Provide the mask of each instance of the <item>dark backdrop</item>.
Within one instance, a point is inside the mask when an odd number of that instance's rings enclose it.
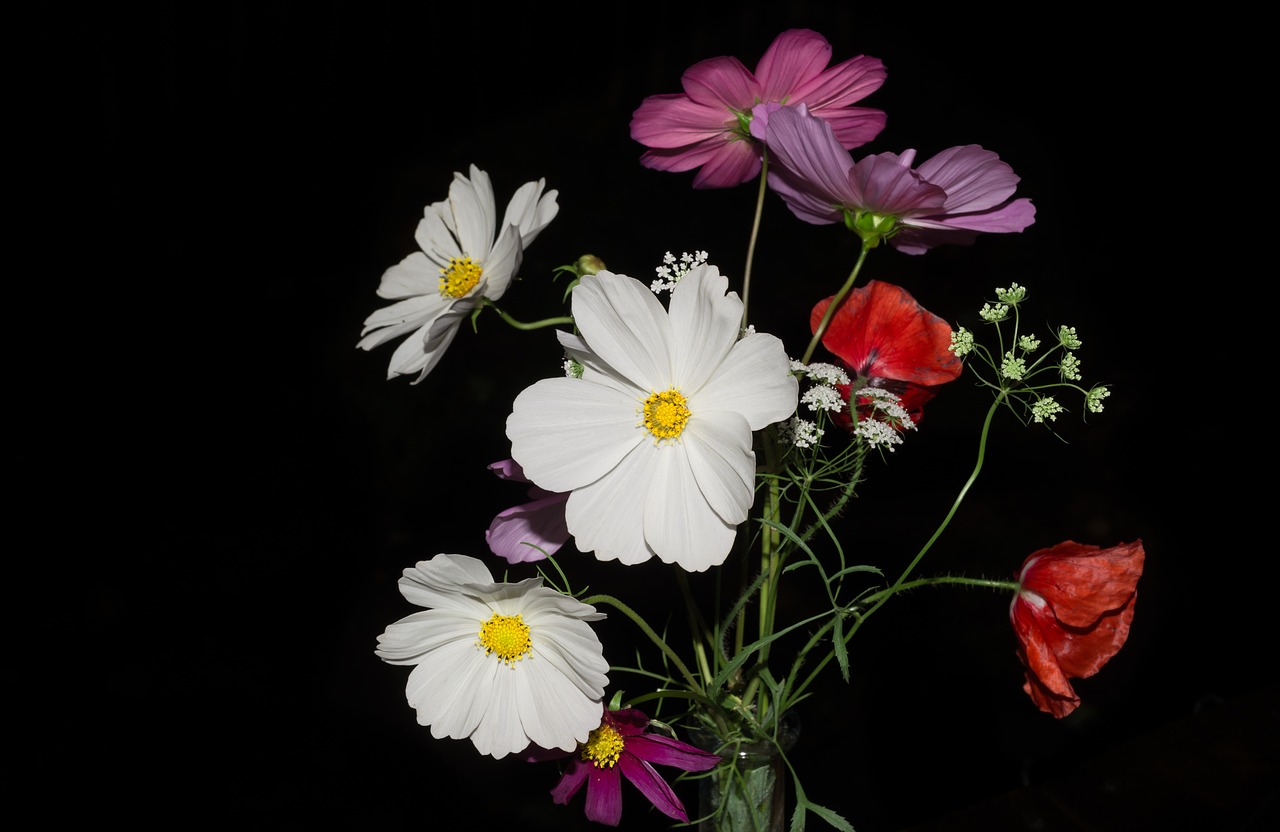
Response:
[[[996,286],[1029,285],[1032,323],[1077,325],[1087,379],[1114,384],[1103,415],[1058,420],[1060,439],[1002,417],[984,476],[923,570],[1010,576],[1030,551],[1070,538],[1106,545],[1141,537],[1149,554],[1130,643],[1098,677],[1077,684],[1086,704],[1062,722],[1037,712],[1024,696],[1002,595],[935,590],[895,599],[852,644],[853,682],[829,679],[806,706],[798,759],[811,795],[871,832],[930,822],[975,802],[1084,767],[1097,755],[1275,680],[1270,662],[1240,660],[1268,631],[1260,584],[1241,579],[1241,559],[1264,557],[1244,536],[1244,487],[1208,462],[1232,432],[1203,341],[1188,332],[1197,305],[1178,286],[1210,278],[1185,256],[1199,232],[1169,218],[1178,204],[1161,182],[1173,137],[1187,138],[1183,57],[1134,26],[955,10],[941,13],[809,1],[726,8],[662,3],[563,13],[513,7],[281,2],[239,3],[82,23],[93,62],[95,172],[105,172],[94,222],[122,279],[102,299],[128,306],[105,355],[120,372],[103,406],[131,409],[129,423],[103,442],[94,471],[140,471],[150,487],[140,498],[101,478],[111,515],[101,530],[130,541],[132,554],[88,576],[93,664],[106,713],[78,716],[93,736],[96,812],[135,817],[177,802],[189,816],[362,828],[587,828],[580,808],[550,805],[553,771],[478,757],[467,742],[433,741],[402,698],[407,671],[375,658],[374,637],[412,609],[396,590],[400,569],[442,551],[484,555],[483,528],[521,493],[483,467],[509,454],[502,427],[516,392],[559,368],[551,336],[518,335],[487,316],[478,335],[463,330],[439,368],[421,385],[383,379],[392,348],[354,349],[382,271],[411,251],[422,206],[444,198],[453,172],[474,163],[491,173],[501,205],[520,183],[541,177],[559,191],[560,215],[533,246],[505,305],[519,318],[560,313],[550,270],[592,251],[616,270],[647,279],[664,252],[706,249],[726,273],[742,267],[754,188],[693,192],[689,175],[643,170],[627,122],[645,95],[679,91],[680,72],[700,58],[736,54],[749,68],[783,28],[812,27],[833,41],[835,61],[865,52],[886,62],[889,80],[865,103],[888,111],[888,128],[863,152],[984,144],[1013,165],[1039,212],[1030,230],[916,256],[876,251],[865,275],[896,281],[943,318],[968,321]],[[947,509],[972,460],[985,396],[960,381],[929,406],[924,429],[871,478],[843,527],[874,563],[902,565]],[[808,308],[845,276],[856,254],[851,234],[799,223],[771,196],[764,220],[752,300],[757,326],[802,345]],[[649,564],[626,572],[627,588],[662,603],[668,575]],[[624,819],[629,829],[665,826],[630,790]],[[604,591],[623,569],[569,556]],[[622,621],[602,627],[615,660],[634,637]]]

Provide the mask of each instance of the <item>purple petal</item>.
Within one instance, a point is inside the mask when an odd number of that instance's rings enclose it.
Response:
[[[754,77],[736,57],[722,56],[699,61],[682,74],[682,86],[692,102],[706,106],[721,108],[727,117],[733,118],[732,110],[743,111],[748,110],[760,96],[759,86]]]
[[[667,816],[688,823],[688,818],[682,803],[671,788],[653,768],[650,764],[624,752],[617,765],[623,775],[660,811]]]
[[[831,118],[834,110],[846,107],[864,98],[879,89],[883,84],[887,74],[883,63],[877,58],[860,55],[842,62],[824,71],[792,91],[792,102],[804,102],[813,114],[825,118]]]
[[[589,820],[611,826],[616,826],[620,823],[622,808],[621,775],[617,768],[599,768],[592,764],[584,764],[587,774],[587,786],[585,810],[586,816]]]
[[[494,472],[500,479],[526,483],[530,482],[524,475],[522,467],[512,459],[508,459],[490,464],[487,469]]]
[[[879,214],[900,216],[929,215],[941,213],[946,199],[946,193],[942,188],[925,181],[909,167],[914,151],[909,151],[901,157],[892,153],[882,153],[866,157],[854,165],[849,177],[849,189],[853,195],[845,204]]]
[[[674,149],[653,149],[645,152],[640,159],[642,165],[652,169],[673,172],[684,172],[700,166],[710,161],[723,146],[723,137],[717,136],[716,138]]]
[[[927,228],[919,227],[903,226],[901,230],[888,241],[899,252],[914,255],[922,254],[933,248],[944,244],[957,245],[971,245],[979,235],[977,231],[931,227]]]
[[[631,138],[651,148],[672,149],[720,136],[735,126],[734,115],[724,107],[695,103],[682,93],[648,96],[634,112],[630,125]]]
[[[759,173],[761,168],[761,150],[755,143],[743,140],[726,140],[703,165],[694,178],[692,187],[702,189],[734,187],[754,179]]]
[[[569,493],[551,495],[504,510],[495,517],[485,535],[490,551],[512,563],[539,561],[556,552],[569,538],[565,517],[565,508]]]
[[[1021,198],[991,210],[965,214],[946,214],[941,216],[912,218],[908,223],[923,228],[942,230],[964,230],[995,233],[1019,232],[1034,223],[1035,208],[1030,199]]]
[[[841,214],[833,207],[848,202],[854,195],[850,187],[849,173],[854,166],[851,157],[835,137],[830,127],[823,120],[809,116],[800,108],[784,107],[772,112],[758,106],[755,112],[765,120],[768,149],[775,162],[787,170],[786,183],[793,186],[791,196],[803,192],[811,198],[808,202],[826,205],[827,222],[836,222]],[[815,205],[808,204],[809,213],[816,214]],[[786,199],[786,192],[780,194]]]
[[[558,804],[567,805],[585,783],[590,769],[594,767],[575,758],[551,792],[554,802]]]
[[[813,113],[825,121],[831,126],[836,137],[843,147],[851,150],[874,140],[884,128],[886,123],[886,114],[881,110],[858,107],[849,107],[836,110],[826,108]]]
[[[687,771],[705,771],[715,767],[722,760],[719,756],[686,743],[658,734],[649,733],[639,736],[626,738],[626,750],[640,759],[656,764],[672,766]]]
[[[821,74],[831,59],[832,48],[829,42],[819,33],[806,29],[791,29],[778,35],[758,62],[755,74],[761,92],[760,99],[767,101],[783,101]]]
[[[953,147],[943,151],[920,165],[917,171],[925,180],[942,188],[947,194],[945,209],[946,214],[954,214],[988,210],[1008,200],[1014,194],[1019,178],[1008,164],[1000,160],[998,155],[977,145]]]

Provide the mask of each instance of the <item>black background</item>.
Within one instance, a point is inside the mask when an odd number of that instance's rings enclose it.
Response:
[[[1203,235],[1166,181],[1174,142],[1188,141],[1187,56],[1133,25],[959,11],[915,15],[866,5],[799,2],[728,8],[662,3],[573,12],[399,4],[247,2],[83,22],[93,94],[93,226],[123,280],[96,291],[127,316],[96,361],[117,371],[98,405],[131,416],[97,447],[88,477],[109,509],[99,529],[134,553],[83,575],[96,707],[69,720],[89,729],[95,814],[139,818],[177,802],[199,817],[367,828],[587,828],[580,806],[552,806],[553,769],[478,757],[468,742],[433,741],[402,698],[407,672],[373,656],[375,636],[412,609],[395,587],[401,569],[441,551],[485,555],[483,532],[493,514],[523,496],[484,468],[509,454],[502,426],[519,389],[559,370],[551,334],[519,334],[486,316],[477,335],[464,330],[426,382],[385,381],[390,344],[368,354],[354,348],[383,270],[414,250],[413,231],[425,205],[444,198],[453,174],[474,163],[492,175],[500,206],[522,182],[543,177],[559,192],[560,214],[530,249],[503,306],[525,320],[562,313],[551,269],[593,251],[613,269],[647,280],[664,253],[704,249],[731,276],[742,268],[755,187],[693,192],[689,175],[644,170],[628,133],[630,114],[646,95],[679,91],[680,72],[704,57],[736,55],[750,68],[782,29],[812,27],[833,42],[835,62],[863,52],[883,59],[889,78],[865,103],[888,112],[887,130],[858,153],[917,148],[922,159],[955,144],[980,143],[1013,165],[1039,212],[1032,228],[914,257],[877,250],[864,275],[898,282],[944,319],[970,325],[995,286],[1028,285],[1032,323],[1077,326],[1086,380],[1113,384],[1105,413],[1080,421],[1080,406],[1055,424],[1062,438],[1000,418],[984,475],[921,571],[1009,577],[1029,552],[1069,538],[1103,545],[1143,538],[1148,556],[1130,642],[1099,676],[1077,683],[1085,705],[1064,721],[1037,712],[1024,695],[1003,595],[937,590],[894,599],[852,644],[853,681],[828,678],[807,704],[797,761],[811,795],[868,832],[897,830],[1086,765],[1092,757],[1198,711],[1274,683],[1274,669],[1255,655],[1271,626],[1250,564],[1269,557],[1243,533],[1248,494],[1210,460],[1230,450],[1234,372],[1212,362],[1213,344],[1187,330],[1218,293],[1187,297],[1188,282],[1216,279],[1189,258]],[[928,536],[969,472],[986,397],[962,380],[929,405],[922,430],[872,476],[841,528],[864,556],[893,574]],[[809,307],[843,281],[857,253],[851,234],[798,222],[771,196],[765,214],[752,294],[755,325],[802,349]],[[564,561],[595,589],[643,599],[661,614],[671,586],[664,566],[624,568],[570,555]],[[635,635],[617,615],[600,628],[609,659],[622,662]],[[625,828],[663,828],[667,823],[628,790]],[[144,494],[122,488],[120,471],[143,478]]]

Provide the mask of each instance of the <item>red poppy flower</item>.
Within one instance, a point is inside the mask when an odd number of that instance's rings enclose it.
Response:
[[[1145,552],[1141,541],[1105,548],[1068,541],[1033,553],[1024,563],[1019,578],[1019,590],[1010,607],[1011,622],[1020,644],[1016,653],[1026,669],[1025,690],[1039,709],[1060,718],[1070,714],[1081,702],[1068,679],[1090,677],[1105,665],[1125,643],[1133,617],[1137,582],[1142,574]]]
[[[623,807],[621,781],[624,776],[660,811],[669,817],[687,823],[688,817],[683,805],[672,789],[652,766],[656,763],[690,771],[708,771],[720,763],[720,756],[663,735],[646,732],[650,719],[637,709],[609,710],[606,706],[600,727],[591,732],[587,742],[580,745],[563,776],[551,793],[556,804],[567,804],[585,784],[587,788],[585,809],[588,820],[612,826],[619,824]],[[567,757],[562,751],[537,749],[526,755],[528,761],[537,761]]]
[[[847,400],[853,386],[882,388],[896,395],[914,422],[920,422],[923,404],[935,395],[937,387],[958,377],[964,368],[962,362],[950,349],[952,329],[944,320],[920,306],[908,292],[893,284],[872,280],[865,286],[852,290],[836,312],[823,336],[823,346],[840,359],[847,370],[862,380],[839,388]],[[811,312],[811,331],[816,331],[832,300],[828,298],[819,302]],[[847,428],[853,426],[848,413],[843,411],[836,419]],[[859,416],[867,415],[860,406]]]

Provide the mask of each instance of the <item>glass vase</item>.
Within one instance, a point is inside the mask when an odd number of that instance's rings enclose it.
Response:
[[[694,732],[691,738],[697,745],[722,755],[726,760],[699,780],[699,832],[787,832],[789,820],[786,799],[789,774],[781,753],[789,752],[799,737],[799,719],[792,711],[784,715],[779,726],[776,744],[770,740],[730,744],[707,732]]]

